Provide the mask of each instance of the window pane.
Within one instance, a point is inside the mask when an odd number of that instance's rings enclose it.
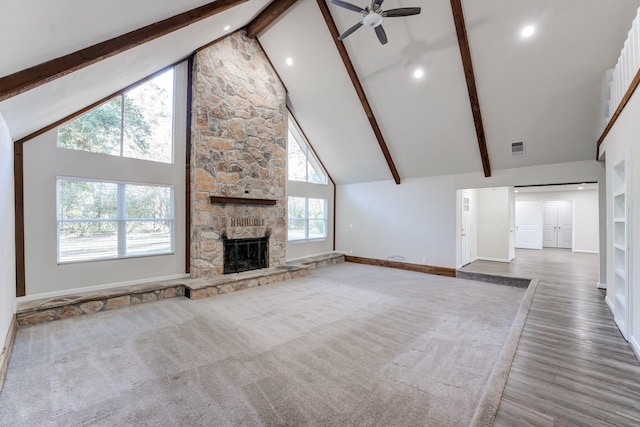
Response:
[[[172,199],[171,195],[172,191],[171,187],[149,186],[133,185],[129,184],[126,187],[126,219],[138,218],[143,219],[173,219],[172,206]]]
[[[308,142],[290,114],[288,124],[289,131],[288,136],[288,179],[292,181],[299,181],[311,183],[327,184],[327,176],[319,162],[310,147]]]
[[[288,145],[288,179],[294,181],[300,181],[304,182],[307,180],[306,163],[306,155],[302,150],[298,142],[290,130],[289,132]]]
[[[327,234],[326,233],[326,220],[322,219],[322,220],[309,219],[309,239],[325,238]]]
[[[59,222],[58,245],[59,243],[59,255],[58,259],[60,262],[79,261],[101,258],[108,258],[117,257],[118,253],[117,248],[117,221],[69,222]]]
[[[305,204],[305,198],[289,197],[288,217],[294,219],[306,219]]]
[[[123,156],[168,163],[172,163],[173,91],[173,68],[161,75],[131,90],[124,95],[123,148]]]
[[[171,187],[58,179],[58,261],[63,262],[169,253],[173,252],[173,191]]]
[[[113,219],[117,218],[117,184],[111,183],[106,183],[60,179],[58,182],[59,189],[58,200],[58,210],[60,219]]]
[[[173,252],[171,234],[173,221],[127,221],[126,255],[146,255]]]
[[[319,218],[326,219],[326,210],[325,208],[326,204],[325,200],[321,199],[309,199],[308,206],[309,211],[308,214],[309,218]]]
[[[67,123],[58,129],[58,147],[114,155],[120,155],[121,128],[121,115],[122,97],[118,96],[73,120]]]
[[[324,178],[314,167],[312,163],[313,162],[308,162],[308,182],[324,184]]]
[[[302,219],[290,219],[288,222],[288,240],[297,240],[306,239],[306,234],[305,230],[306,226],[306,220]]]

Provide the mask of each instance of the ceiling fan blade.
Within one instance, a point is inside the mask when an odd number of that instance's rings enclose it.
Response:
[[[385,11],[383,11],[381,15],[384,17],[398,17],[414,15],[420,14],[422,8],[418,7],[409,7],[405,8],[400,8],[392,9]]]
[[[350,10],[362,13],[366,13],[366,11],[362,8],[356,5],[346,2],[339,0],[332,0],[333,4]]]
[[[358,29],[363,26],[363,22],[359,22],[347,30],[338,37],[338,40],[342,41],[343,39],[347,37]]]
[[[383,25],[379,25],[375,27],[375,31],[381,44],[384,45],[386,44],[388,40],[387,39],[386,33],[382,26]]]

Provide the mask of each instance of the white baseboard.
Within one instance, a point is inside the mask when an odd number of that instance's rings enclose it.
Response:
[[[578,253],[584,253],[595,254],[599,254],[599,251],[595,250],[588,250],[574,249],[573,252]]]
[[[606,283],[598,282],[597,285],[597,289],[602,289],[606,290],[607,289],[607,285]]]
[[[607,305],[610,310],[613,315],[614,313],[614,306],[613,302],[610,298],[608,294],[605,298],[606,305]]]
[[[640,360],[640,346],[637,341],[635,337],[636,336],[631,336],[629,342],[637,358]]]
[[[16,298],[16,308],[19,302],[24,302],[28,301],[69,295],[71,294],[97,291],[126,286],[162,281],[178,279],[189,278],[191,275],[182,273],[174,275],[141,279],[136,280],[119,282],[107,284],[62,290],[36,294],[19,297]]]
[[[509,263],[510,261],[510,260],[506,258],[498,258],[486,257],[482,257],[478,256],[477,259],[478,260],[491,261]]]

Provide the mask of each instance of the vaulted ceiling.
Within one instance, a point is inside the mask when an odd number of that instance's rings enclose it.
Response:
[[[463,0],[463,8],[489,156],[492,170],[595,158],[595,145],[601,129],[602,91],[605,71],[614,65],[640,0],[582,0],[513,2],[502,0]],[[450,0],[385,0],[385,8],[422,6],[421,15],[399,18],[386,18],[383,23],[390,42],[382,47],[370,28],[361,28],[343,41],[401,179],[483,171]],[[299,0],[257,37],[289,90],[290,107],[337,184],[392,179],[391,172],[347,72],[316,0]],[[250,23],[271,1],[250,0],[223,12],[28,91],[0,102],[0,110],[14,138],[19,139],[191,53],[194,49]],[[4,40],[0,78],[205,4],[210,1],[86,1],[4,0],[0,5],[0,16],[7,17],[0,28],[0,39]],[[361,19],[360,14],[328,4],[329,13],[341,33]],[[526,141],[526,157],[511,158],[511,142]],[[525,24],[535,25],[536,33],[526,40],[518,34]],[[412,77],[416,67],[425,70],[422,80]],[[366,0],[350,1],[364,7]]]

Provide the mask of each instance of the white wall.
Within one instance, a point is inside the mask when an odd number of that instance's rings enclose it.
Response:
[[[328,200],[327,207],[327,238],[322,240],[308,241],[299,241],[287,242],[286,253],[287,261],[327,253],[333,251],[334,227],[334,185],[330,182],[326,185],[291,181],[287,181],[287,185],[286,190],[287,196],[316,198]]]
[[[15,238],[14,189],[13,144],[7,126],[1,114],[0,117],[0,347],[4,344],[14,312],[16,293],[15,258]]]
[[[336,249],[353,255],[384,260],[386,254],[404,256],[406,262],[456,268],[456,189],[522,185],[547,184],[566,182],[599,181],[604,178],[604,169],[596,160],[492,171],[492,178],[485,178],[481,172],[471,174],[453,175],[403,180],[401,186],[389,181],[341,185],[337,186]]]
[[[509,187],[496,187],[492,188],[484,188],[478,190],[478,259],[507,262],[510,262],[509,251],[509,240],[511,236],[510,230],[509,211]]]
[[[630,276],[628,280],[631,285],[631,308],[632,316],[630,324],[630,341],[636,353],[640,359],[640,180],[637,172],[640,167],[640,150],[639,146],[640,138],[640,93],[636,91],[614,125],[601,146],[601,154],[605,154],[607,174],[606,198],[607,208],[607,296],[611,298],[615,295],[615,285],[613,269],[613,250],[612,229],[613,225],[611,201],[612,197],[612,167],[628,153],[630,162],[630,173],[631,216],[627,223],[630,227],[631,236],[629,243],[630,248],[629,263]]]
[[[182,64],[175,69],[176,89],[174,96],[176,100],[174,129],[175,141],[174,156],[175,164],[166,164],[72,150],[57,148],[57,128],[24,143],[24,190],[25,236],[26,296],[98,286],[106,286],[158,278],[176,277],[185,273],[185,172],[184,168],[186,125],[186,64]],[[175,254],[169,255],[61,264],[57,263],[56,176],[77,177],[168,185],[174,185],[175,212],[174,221],[175,237],[174,244]]]
[[[572,201],[574,212],[573,218],[574,222],[573,227],[574,231],[573,236],[573,252],[580,252],[599,253],[599,235],[600,231],[599,222],[599,198],[597,190],[582,190],[580,191],[556,191],[542,192],[520,193],[516,193],[516,201]]]

